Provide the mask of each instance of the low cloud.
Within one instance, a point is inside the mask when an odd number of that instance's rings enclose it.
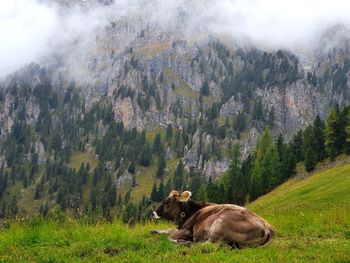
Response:
[[[78,5],[71,5],[67,8],[63,9],[56,4],[59,0],[51,1],[22,0],[0,1],[0,79],[24,65],[37,60],[56,49],[78,42],[80,51],[83,45],[93,45],[97,33],[112,21],[130,21],[144,25],[156,25],[170,31],[181,30],[191,36],[201,33],[229,35],[232,39],[247,40],[256,45],[269,48],[283,48],[292,49],[296,47],[311,48],[322,32],[331,25],[342,24],[350,26],[350,2],[346,0],[230,0],[220,0],[216,1],[206,0],[116,0],[110,5],[96,5],[91,9],[91,4],[97,0],[64,1],[68,3],[74,2]]]
[[[1,38],[0,43],[0,78],[12,72],[25,64],[36,60],[40,56],[44,54],[48,51],[48,43],[57,25],[57,17],[56,10],[54,9],[38,3],[34,0],[17,0],[9,1],[5,0],[0,2],[0,34]]]

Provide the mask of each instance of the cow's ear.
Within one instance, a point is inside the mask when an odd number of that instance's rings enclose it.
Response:
[[[174,198],[179,198],[180,197],[180,193],[176,190],[172,190],[169,195],[169,198],[176,197]]]
[[[187,202],[190,198],[192,194],[190,191],[184,191],[178,199],[178,201],[183,202]]]

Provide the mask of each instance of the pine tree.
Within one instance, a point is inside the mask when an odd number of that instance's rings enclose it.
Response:
[[[189,189],[195,197],[198,191],[201,186],[201,181],[200,174],[193,171],[195,170],[192,169],[191,168],[189,177],[190,177]]]
[[[237,201],[239,193],[239,188],[242,186],[243,182],[242,183],[243,178],[241,174],[240,150],[240,149],[239,145],[234,145],[233,149],[232,149],[230,166],[229,167],[226,174],[224,175],[223,180],[225,187],[226,198],[227,202],[232,203],[237,203]]]
[[[224,183],[220,183],[218,187],[218,192],[216,202],[219,203],[227,203],[225,192],[225,188]]]
[[[347,154],[350,154],[350,110],[349,113],[347,115],[347,123],[345,128],[346,136],[346,143],[345,150]]]
[[[135,163],[134,161],[131,161],[129,165],[128,170],[129,173],[134,174],[136,170]]]
[[[325,158],[326,154],[325,149],[325,124],[323,120],[321,119],[319,115],[317,115],[313,123],[314,135],[314,143],[315,143],[314,147],[316,155],[316,160],[317,162],[321,161]]]
[[[96,211],[98,203],[97,205],[97,192],[96,188],[93,187],[91,191],[90,196],[91,207],[93,211]]]
[[[309,172],[313,170],[316,164],[317,160],[316,144],[314,130],[313,126],[310,125],[304,130],[303,135],[303,148],[305,164],[305,168],[307,172]]]
[[[339,121],[339,112],[338,108],[333,108],[330,112],[327,119],[326,123],[325,134],[325,143],[326,151],[331,160],[334,161],[335,157],[338,153],[337,145],[337,141]]]
[[[295,161],[298,162],[302,161],[304,159],[302,147],[303,143],[303,140],[302,131],[299,131],[298,133],[293,136],[292,144],[293,146],[293,154],[295,158]]]
[[[201,93],[201,95],[205,96],[209,96],[210,94],[210,92],[208,80],[204,80],[203,84],[200,91]]]
[[[162,179],[161,182],[160,182],[157,194],[158,200],[160,202],[163,200],[164,196],[164,184]]]
[[[348,124],[348,116],[350,112],[350,106],[346,107],[344,107],[342,111],[339,114],[339,124],[338,129],[339,127],[338,136],[337,146],[338,152],[339,154],[347,151],[348,144],[347,143],[347,135],[346,128]]]
[[[7,213],[8,209],[7,211],[7,206],[5,201],[4,200],[2,205],[0,218],[6,218],[7,217]]]
[[[137,216],[137,210],[136,206],[132,203],[128,203],[125,207],[122,212],[122,222],[129,225],[129,226],[133,226],[136,222]]]
[[[262,160],[262,175],[261,173],[262,181],[262,185],[264,193],[268,192],[274,188],[277,184],[278,180],[278,158],[277,151],[275,145],[271,143],[270,147],[269,148]]]
[[[251,184],[250,199],[253,200],[264,193],[270,191],[273,187],[277,185],[278,179],[278,155],[276,146],[273,144],[271,135],[269,129],[265,129],[265,130],[260,139],[258,140],[256,149],[255,154],[256,155],[252,170],[252,177]]]
[[[127,191],[127,192],[124,197],[124,204],[128,204],[130,200],[131,196],[131,190]]]
[[[117,201],[117,205],[118,209],[121,209],[123,204],[123,202],[121,194],[119,193]]]
[[[263,105],[261,100],[257,100],[259,101],[256,103],[255,102],[253,113],[253,119],[257,120],[258,121],[263,121],[264,119],[264,112]]]
[[[117,198],[116,188],[114,184],[112,182],[107,189],[109,190],[107,190],[107,194],[108,206],[110,207],[114,207],[116,204],[116,196]]]
[[[269,112],[268,119],[268,125],[271,130],[274,126],[275,118],[275,111],[273,106]]]
[[[162,150],[161,135],[160,133],[157,133],[154,139],[153,143],[153,147],[152,149],[153,153],[159,155]]]
[[[246,126],[246,120],[245,116],[243,112],[239,112],[241,113],[238,113],[237,117],[234,123],[234,127],[233,127],[237,135],[237,138],[240,138],[240,134],[245,130]]]
[[[212,182],[212,178],[210,177],[206,188],[207,196],[209,201],[212,202],[217,202],[217,198],[218,192],[217,185]]]
[[[159,158],[158,169],[156,174],[158,178],[162,178],[164,176],[166,168],[166,163],[165,156],[164,154],[160,154]]]
[[[166,139],[169,143],[171,140],[173,135],[172,134],[172,125],[170,124],[167,125],[166,134]]]
[[[197,199],[201,201],[208,201],[207,192],[206,193],[206,188],[203,184],[198,190],[196,194],[196,199]]]
[[[184,167],[182,161],[179,161],[176,168],[174,176],[174,185],[175,189],[181,191],[183,187],[184,179]]]
[[[305,155],[305,168],[307,172],[309,172],[313,170],[316,164],[316,160],[314,150],[310,147],[309,146],[306,150]]]
[[[134,189],[137,185],[136,178],[136,174],[132,174],[132,186]]]
[[[237,202],[237,204],[242,205],[244,205],[247,200],[247,197],[249,192],[251,179],[251,174],[253,162],[254,161],[251,154],[249,154],[246,159],[242,162],[241,168],[242,184],[238,189]]]
[[[170,179],[169,179],[166,184],[164,188],[164,192],[163,190],[164,194],[163,199],[171,192],[171,183]]]
[[[140,164],[145,167],[147,167],[151,165],[151,161],[152,155],[150,147],[147,143],[142,149],[141,151],[140,160]]]
[[[17,200],[16,196],[13,196],[11,200],[10,206],[9,209],[10,214],[13,216],[17,215],[18,209],[17,204]]]
[[[159,201],[158,192],[157,188],[156,181],[155,181],[152,189],[151,196],[150,195],[151,200],[157,202]]]

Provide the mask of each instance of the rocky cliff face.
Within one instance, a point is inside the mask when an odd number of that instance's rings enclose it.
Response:
[[[56,90],[67,90],[73,82],[85,100],[87,110],[106,96],[112,103],[115,122],[123,122],[128,129],[149,130],[165,127],[169,124],[181,130],[187,128],[189,124],[194,122],[198,124],[195,130],[189,133],[190,139],[188,144],[184,145],[183,156],[187,168],[195,167],[202,171],[207,178],[219,176],[229,165],[229,146],[235,143],[240,143],[245,154],[253,147],[259,134],[269,124],[275,135],[282,132],[289,140],[294,133],[308,124],[318,115],[325,117],[330,106],[336,103],[343,105],[348,104],[350,99],[350,44],[349,31],[342,27],[333,28],[323,36],[318,49],[308,52],[307,58],[283,50],[264,51],[252,46],[243,47],[216,36],[192,37],[187,35],[183,24],[187,13],[180,12],[170,30],[156,23],[146,22],[136,15],[131,22],[118,18],[96,31],[92,42],[73,42],[43,60],[40,65],[32,65],[3,80],[0,113],[1,133],[3,138],[10,130],[18,112],[10,110],[16,102],[16,95],[5,90],[15,80],[29,96],[24,105],[27,123],[35,123],[41,111],[36,100],[30,93],[41,81],[49,81]],[[244,114],[245,124],[241,131],[237,133],[237,119],[240,114]],[[50,73],[50,79],[43,80],[40,76],[42,69]],[[207,154],[213,151],[214,144],[220,148],[221,154]],[[225,136],[219,136],[219,128],[225,126]],[[38,150],[42,159],[42,146],[38,145]],[[273,123],[268,124],[269,118]]]

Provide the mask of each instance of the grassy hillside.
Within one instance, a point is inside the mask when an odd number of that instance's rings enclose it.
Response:
[[[233,250],[226,246],[206,243],[194,245],[190,248],[172,244],[164,236],[150,235],[149,230],[153,228],[166,228],[170,226],[164,223],[156,224],[137,225],[134,229],[123,226],[120,222],[108,223],[94,223],[83,221],[58,220],[47,222],[39,221],[12,223],[1,230],[0,239],[0,257],[3,261],[10,262],[28,261],[33,262],[131,262],[249,262],[350,262],[350,165],[348,164],[317,173],[307,179],[295,178],[247,206],[252,210],[265,218],[275,226],[277,233],[276,239],[269,246],[239,250]]]

